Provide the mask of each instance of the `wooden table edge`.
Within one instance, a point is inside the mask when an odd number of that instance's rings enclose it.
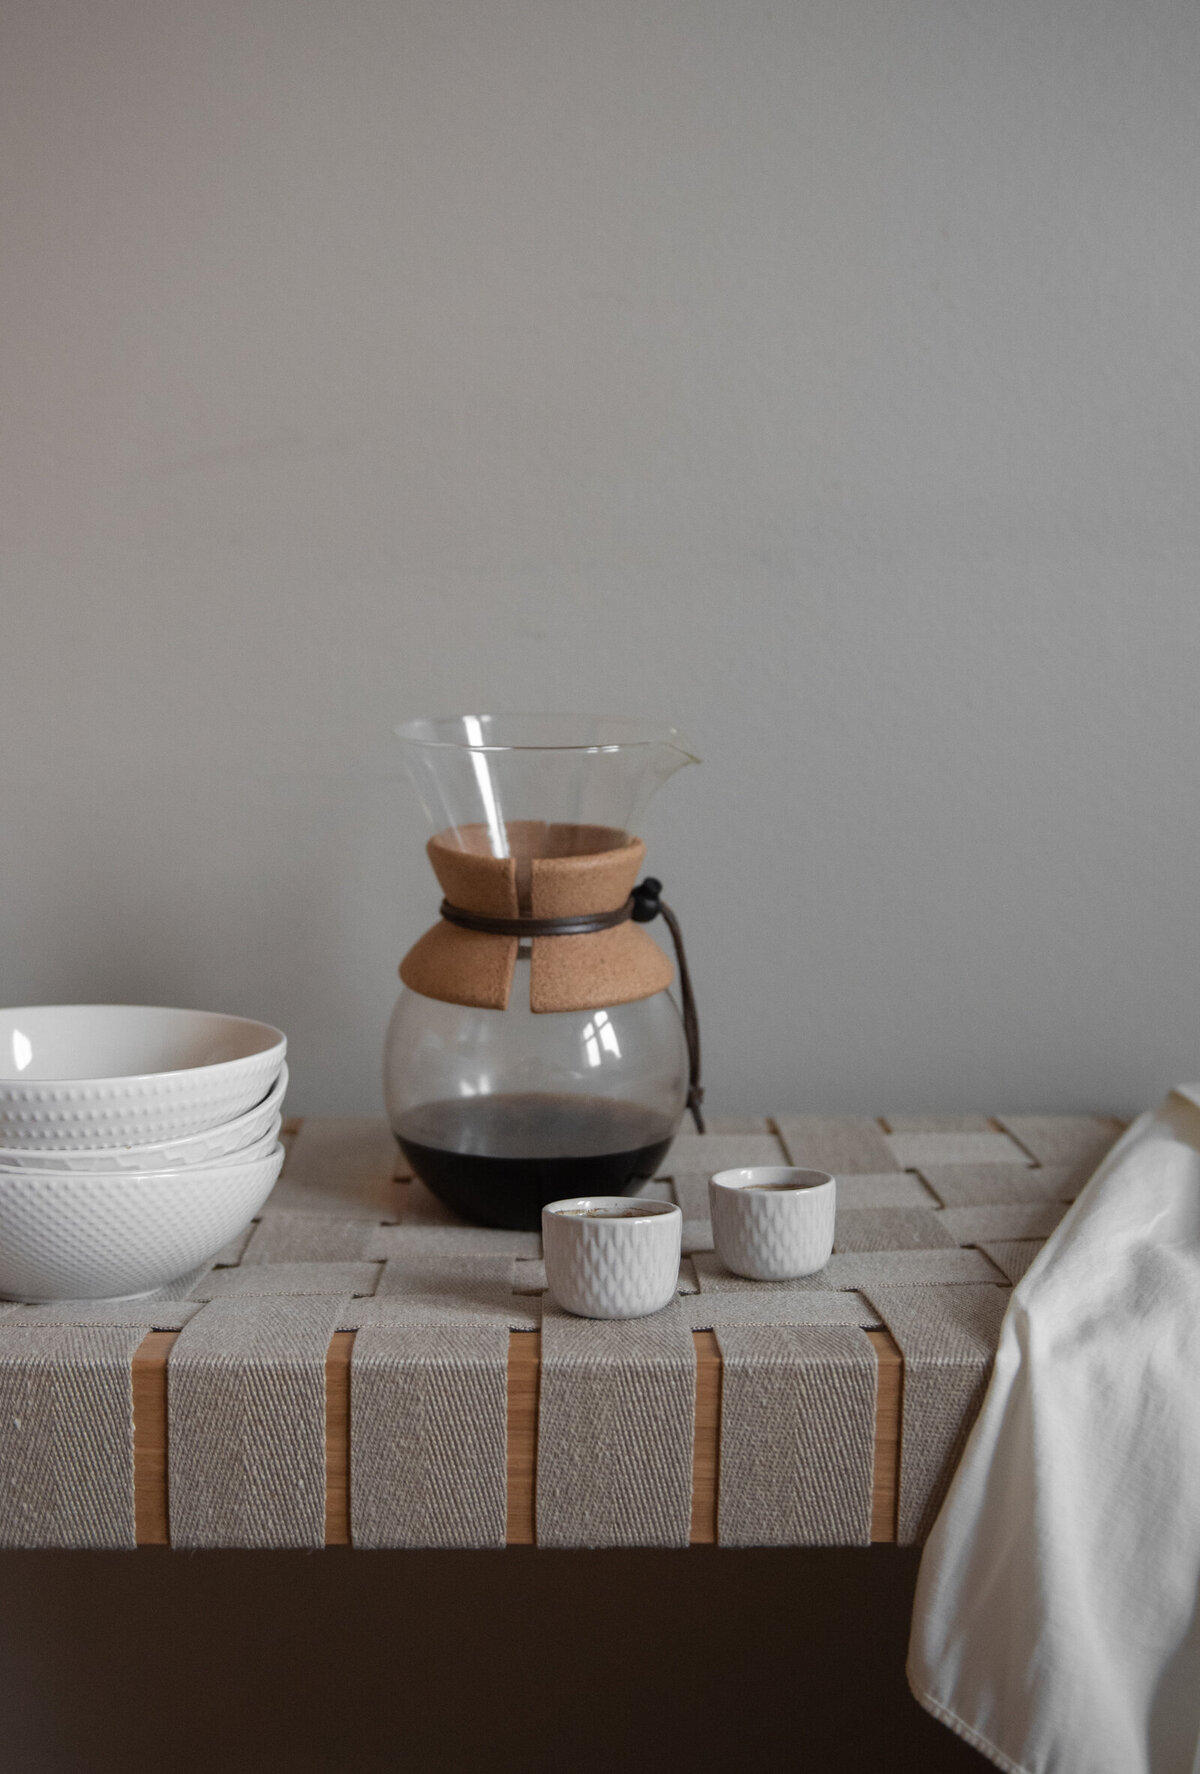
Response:
[[[169,1546],[167,1411],[167,1360],[179,1331],[151,1331],[136,1350],[132,1360],[135,1536],[138,1546]],[[536,1475],[538,1394],[541,1347],[540,1332],[510,1332],[508,1361],[507,1544],[536,1545]],[[714,1545],[717,1539],[722,1364],[715,1332],[693,1331],[697,1362],[691,1545]],[[875,1543],[895,1541],[903,1371],[901,1352],[886,1330],[866,1331],[877,1357],[877,1399],[871,1539]],[[326,1479],[325,1544],[349,1545],[349,1394],[354,1332],[336,1332],[326,1355]]]

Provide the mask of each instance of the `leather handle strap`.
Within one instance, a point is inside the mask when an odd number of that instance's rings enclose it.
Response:
[[[662,883],[653,877],[648,877],[634,889],[632,897],[636,903],[631,915],[636,922],[648,923],[661,914],[670,931],[675,951],[679,975],[683,1022],[689,1057],[689,1083],[687,1102],[697,1133],[706,1132],[702,1109],[704,1090],[701,1080],[701,1043],[699,1019],[681,927],[677,916],[661,897]]]

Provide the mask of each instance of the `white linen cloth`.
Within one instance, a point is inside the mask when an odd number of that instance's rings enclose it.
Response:
[[[1014,1293],[1002,1330],[989,1392],[922,1558],[907,1668],[912,1691],[927,1709],[1010,1774],[1200,1774],[1200,1087],[1185,1087],[1135,1122],[1107,1156]]]

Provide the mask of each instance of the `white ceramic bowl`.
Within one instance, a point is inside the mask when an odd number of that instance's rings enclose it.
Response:
[[[178,1140],[240,1117],[260,1102],[276,1082],[286,1054],[286,1039],[277,1028],[246,1019],[208,1012],[157,1007],[86,1005],[29,1007],[0,1010],[0,1145],[14,1149],[63,1151],[143,1145]]]
[[[57,1166],[40,1166],[25,1164],[14,1166],[0,1165],[0,1179],[23,1179],[29,1182],[68,1175],[93,1183],[106,1177],[121,1176],[142,1178],[174,1176],[192,1177],[200,1187],[212,1171],[225,1165],[246,1165],[270,1156],[279,1140],[281,1118],[276,1116],[261,1137],[244,1148],[204,1164],[161,1166],[135,1171],[112,1167],[84,1170],[82,1166],[73,1166],[69,1171]],[[20,1154],[24,1158],[36,1155]]]
[[[542,1234],[548,1290],[559,1305],[573,1314],[598,1319],[625,1319],[648,1315],[664,1308],[675,1294],[679,1277],[682,1217],[677,1205],[619,1195],[563,1199],[542,1208]]]
[[[0,1296],[25,1302],[126,1297],[147,1293],[208,1260],[251,1220],[273,1187],[283,1163],[284,1148],[277,1144],[272,1152],[251,1162],[138,1175],[116,1174],[34,1176],[26,1172],[0,1176]]]
[[[285,1063],[270,1093],[248,1113],[214,1128],[176,1140],[145,1145],[65,1151],[38,1149],[0,1148],[0,1171],[59,1172],[145,1172],[215,1164],[234,1156],[245,1162],[265,1139],[273,1146],[281,1128],[281,1110],[288,1083],[288,1069]]]
[[[741,1276],[759,1281],[783,1281],[816,1273],[828,1262],[835,1239],[836,1181],[828,1172],[781,1166],[759,1166],[717,1172],[709,1181],[710,1213],[716,1252],[727,1269]]]

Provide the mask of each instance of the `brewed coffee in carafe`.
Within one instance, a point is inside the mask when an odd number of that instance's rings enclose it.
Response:
[[[441,1199],[466,1218],[491,1224],[498,1211],[506,1224],[516,1215],[530,1228],[540,1224],[540,1207],[549,1201],[580,1196],[622,1194],[632,1185],[655,1175],[670,1146],[675,1127],[662,1113],[618,1100],[533,1093],[448,1100],[421,1105],[400,1115],[394,1131],[406,1159]]]
[[[690,1015],[688,1032],[669,990],[675,969],[643,925],[661,909],[652,881],[636,886],[645,850],[633,828],[655,787],[695,755],[676,731],[627,722],[548,717],[467,717],[409,723],[400,730],[410,773],[436,829],[427,849],[444,896],[441,920],[407,953],[385,1052],[385,1092],[392,1129],[413,1172],[453,1211],[485,1225],[536,1229],[545,1202],[575,1195],[625,1193],[659,1171],[688,1101],[699,1115],[698,1046]]]

